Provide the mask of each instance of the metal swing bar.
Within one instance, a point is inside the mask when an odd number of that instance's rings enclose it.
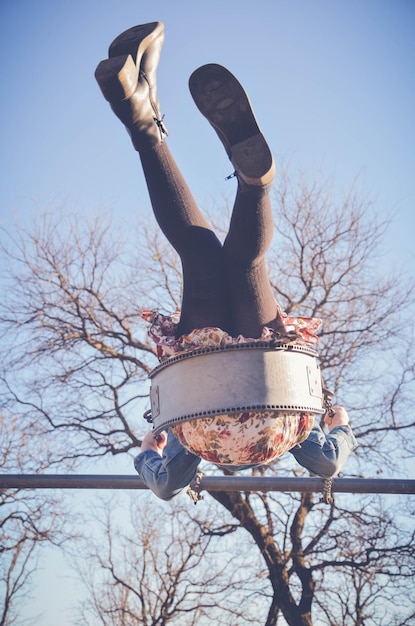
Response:
[[[89,489],[98,490],[107,489],[142,490],[147,488],[137,476],[123,475],[85,475],[65,474],[61,475],[45,474],[0,474],[0,489]],[[268,492],[272,491],[283,492],[300,492],[304,493],[321,492],[324,480],[320,478],[310,478],[255,476],[203,476],[198,484],[198,491]],[[343,493],[406,494],[415,494],[415,480],[402,479],[340,478],[333,478],[332,483],[332,492]]]

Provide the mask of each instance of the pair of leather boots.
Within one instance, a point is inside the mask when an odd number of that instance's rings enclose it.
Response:
[[[159,21],[133,27],[124,32],[113,41],[109,49],[109,58],[100,62],[95,72],[95,76],[103,94],[114,112],[127,128],[135,148],[139,152],[154,148],[163,142],[167,133],[157,95],[156,73],[164,40],[164,25]],[[217,64],[207,64],[194,71],[189,80],[190,92],[199,110],[210,122],[223,144],[239,180],[250,186],[268,186],[272,181],[276,171],[272,154],[258,125],[247,94],[234,76],[225,68]]]

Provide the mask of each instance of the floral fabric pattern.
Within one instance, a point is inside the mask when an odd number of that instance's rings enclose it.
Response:
[[[192,420],[176,425],[172,429],[182,445],[192,453],[208,461],[216,464],[237,466],[269,463],[306,439],[311,431],[315,416],[303,413],[292,413],[271,410],[269,411],[248,411],[231,414],[225,414],[212,417]]]
[[[262,410],[238,412],[194,419],[175,425],[172,429],[183,447],[207,461],[222,465],[238,466],[269,463],[306,439],[311,431],[314,421],[314,415],[305,413],[279,410]],[[176,337],[176,332],[180,317],[179,311],[167,316],[161,314],[157,311],[142,310],[142,318],[151,324],[148,335],[155,342],[160,362],[164,362],[170,358],[184,353],[208,347],[223,347],[239,343],[268,342],[277,340],[286,343],[313,346],[318,342],[317,332],[322,322],[318,318],[289,317],[279,309],[286,333],[282,334],[265,326],[260,338],[233,337],[219,328],[210,327],[194,330],[189,334]]]
[[[161,314],[157,311],[147,310],[142,310],[141,317],[151,324],[148,333],[149,337],[153,340],[157,348],[157,355],[160,361],[164,361],[170,357],[208,347],[222,347],[238,343],[267,342],[278,340],[288,343],[295,343],[302,345],[315,346],[318,341],[317,332],[321,325],[321,320],[317,318],[297,317],[290,317],[279,309],[280,315],[286,332],[283,336],[278,332],[268,327],[264,327],[260,338],[247,338],[241,335],[233,337],[220,328],[210,327],[194,330],[188,334],[176,338],[176,332],[180,317],[179,310],[167,316]]]

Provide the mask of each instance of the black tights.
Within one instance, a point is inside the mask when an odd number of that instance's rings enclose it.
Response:
[[[199,209],[165,142],[156,147],[139,153],[155,217],[164,234],[180,256],[183,270],[183,294],[181,315],[177,336],[205,326],[219,327],[234,336],[239,334],[254,338],[259,337],[264,326],[279,328],[278,310],[266,270],[265,254],[271,243],[273,231],[273,219],[268,191],[261,187],[247,186],[239,182],[229,230],[223,246]]]

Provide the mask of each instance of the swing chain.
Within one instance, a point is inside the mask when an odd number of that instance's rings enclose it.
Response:
[[[333,392],[323,385],[323,401],[324,407],[330,418],[333,418],[335,413],[332,401],[334,396],[334,392]]]
[[[334,503],[334,498],[332,490],[332,477],[324,479],[323,478],[322,493],[322,494],[319,501],[329,505]]]
[[[187,489],[186,493],[190,498],[196,506],[199,501],[204,499],[204,496],[200,493],[201,489],[201,480],[203,476],[203,471],[198,470],[194,479]]]
[[[326,504],[331,504],[334,502],[334,498],[332,490],[332,477],[324,479],[323,478],[322,493],[320,500]],[[332,402],[334,393],[323,385],[323,401],[326,412],[330,418],[333,418],[335,413]]]

